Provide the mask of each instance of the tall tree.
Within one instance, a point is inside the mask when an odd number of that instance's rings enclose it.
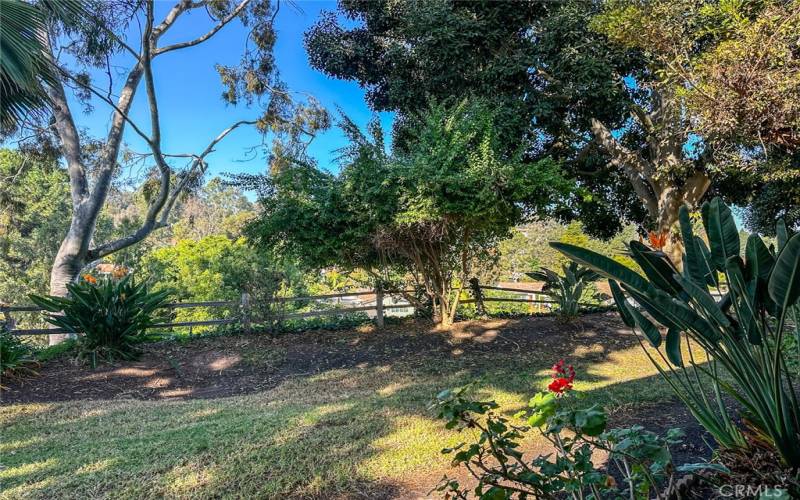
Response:
[[[600,3],[583,1],[506,3],[498,2],[407,1],[395,2],[339,2],[339,11],[360,23],[354,27],[326,14],[307,34],[306,44],[312,64],[332,75],[355,80],[368,89],[367,99],[375,109],[395,109],[402,114],[412,112],[431,99],[444,99],[467,93],[492,96],[503,117],[510,117],[501,137],[513,146],[528,137],[535,140],[526,155],[531,161],[547,156],[560,160],[583,189],[583,193],[556,213],[563,219],[581,218],[591,233],[607,237],[622,229],[625,219],[659,229],[675,223],[679,203],[697,201],[709,186],[701,168],[695,176],[695,159],[686,158],[682,149],[688,139],[678,106],[647,84],[654,79],[649,59],[642,53],[612,42],[599,30],[591,29],[590,20],[602,11]]]
[[[77,26],[68,26],[51,19],[39,37],[46,41],[48,60],[59,68],[53,82],[45,82],[52,109],[52,126],[31,120],[19,125],[44,137],[51,131],[67,165],[72,205],[71,224],[54,261],[50,281],[50,294],[61,295],[67,292],[65,286],[89,263],[140,242],[155,230],[166,225],[171,211],[184,190],[195,183],[207,169],[209,156],[220,142],[241,127],[252,126],[265,133],[272,132],[290,142],[308,140],[319,127],[327,126],[327,116],[312,100],[306,104],[295,104],[278,76],[272,51],[276,37],[273,23],[280,7],[269,0],[223,0],[211,2],[177,1],[165,10],[153,0],[92,1],[89,5],[90,14]],[[186,50],[195,50],[234,22],[246,27],[247,39],[240,64],[232,67],[216,65],[224,88],[223,98],[229,103],[264,104],[258,115],[226,125],[202,151],[165,152],[161,133],[162,119],[156,85],[157,78],[169,78],[170,66],[153,62],[174,57]],[[120,169],[120,150],[126,133],[133,133],[143,140],[148,150],[140,156],[153,164],[149,180],[153,187],[142,223],[130,233],[108,241],[94,241],[97,218],[107,200],[112,181]],[[80,101],[100,102],[111,111],[108,130],[98,149],[93,149],[80,132],[80,111],[66,95],[69,91]],[[171,33],[178,21],[191,15],[196,28],[206,23],[205,31],[194,39],[176,39]],[[140,123],[130,114],[135,98],[143,86],[147,112],[147,123]],[[128,65],[122,81],[114,79],[121,65]],[[61,341],[56,335],[50,342]]]
[[[406,272],[432,304],[434,321],[446,326],[453,320],[459,301],[460,289],[471,275],[473,264],[492,258],[496,246],[525,215],[519,202],[525,198],[540,216],[546,214],[572,187],[551,159],[525,165],[517,155],[506,155],[494,132],[498,118],[485,102],[463,102],[450,108],[439,104],[415,118],[405,145],[389,154],[384,150],[382,130],[374,124],[367,135],[345,118],[343,128],[351,142],[342,152],[342,168],[337,175],[327,173],[303,162],[259,179],[263,211],[249,229],[253,241],[279,254],[295,258],[309,268],[318,269],[333,265],[365,268],[378,279],[386,278],[380,273],[390,267]],[[413,296],[407,297],[419,307],[424,306]]]
[[[716,162],[733,166],[719,185],[721,194],[736,202],[751,205],[746,220],[753,229],[769,233],[774,230],[774,219],[782,217],[795,226],[800,222],[800,118],[800,0],[747,0],[732,2],[698,2],[691,0],[615,0],[607,2],[597,24],[610,38],[620,45],[648,52],[657,64],[662,78],[685,103],[690,126],[713,150]]]

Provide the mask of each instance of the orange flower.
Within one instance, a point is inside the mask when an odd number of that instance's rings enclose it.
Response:
[[[652,231],[651,230],[648,234],[649,243],[651,247],[657,250],[662,250],[666,244],[667,236],[667,232],[665,231],[659,234]]]
[[[92,285],[93,285],[97,284],[97,280],[92,275],[88,274],[85,274],[82,276],[83,280]]]

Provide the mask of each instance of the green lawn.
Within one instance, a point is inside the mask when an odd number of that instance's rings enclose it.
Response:
[[[390,497],[413,491],[426,492],[449,468],[439,450],[465,438],[445,429],[425,407],[434,395],[443,388],[460,385],[480,375],[483,395],[497,400],[510,412],[521,407],[532,393],[544,387],[553,361],[566,356],[578,369],[577,389],[613,409],[670,397],[669,388],[658,379],[638,346],[627,342],[612,347],[588,330],[548,342],[541,350],[526,347],[473,352],[455,345],[449,355],[421,353],[418,359],[401,358],[391,362],[290,377],[271,390],[247,395],[206,400],[172,401],[119,400],[7,405],[0,409],[2,498],[151,498],[284,497],[361,498]]]

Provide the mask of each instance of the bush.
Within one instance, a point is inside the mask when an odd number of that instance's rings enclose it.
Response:
[[[721,468],[707,464],[697,464],[675,468],[668,448],[680,442],[682,434],[678,429],[669,430],[663,438],[638,426],[606,430],[606,411],[598,405],[578,410],[572,409],[564,401],[572,396],[572,388],[575,372],[561,361],[554,366],[553,381],[549,384],[547,392],[540,392],[530,400],[529,408],[509,418],[497,412],[498,406],[494,401],[476,401],[468,397],[469,386],[444,391],[438,395],[434,406],[448,429],[478,429],[479,438],[470,444],[463,443],[441,452],[453,455],[452,465],[465,467],[479,483],[473,490],[476,497],[484,499],[530,498],[654,498],[667,498],[675,489],[674,472],[706,467]],[[519,450],[523,438],[534,429],[553,445],[555,456],[548,454],[529,459]],[[458,482],[445,476],[435,490],[444,493],[447,498],[468,498],[470,492]],[[591,458],[597,450],[608,452],[610,465],[623,480],[619,484],[610,471],[596,468]]]
[[[791,372],[787,368],[786,356],[796,357],[797,353],[784,350],[784,338],[791,329],[787,318],[796,317],[800,292],[800,235],[790,236],[784,225],[779,224],[777,249],[768,247],[755,233],[748,237],[743,258],[740,254],[740,235],[730,211],[718,198],[703,205],[701,213],[710,248],[692,230],[687,207],[680,209],[680,225],[685,248],[681,273],[663,253],[635,241],[629,243],[630,253],[644,272],[643,276],[600,254],[572,245],[557,243],[550,244],[572,259],[593,269],[608,278],[621,317],[627,325],[641,332],[656,350],[655,357],[645,350],[654,364],[697,419],[724,449],[746,449],[765,443],[778,453],[786,465],[796,470],[800,465],[800,409]],[[722,396],[724,392],[741,404],[743,419],[734,419]],[[729,288],[718,303],[709,292],[710,286],[722,294],[718,273],[722,273]],[[709,363],[690,354],[696,347],[706,352]],[[649,317],[628,303],[623,290]],[[655,322],[666,328],[665,342]],[[690,348],[688,360],[683,357],[683,346]],[[795,320],[793,327],[797,336],[799,326]]]
[[[600,275],[587,267],[581,266],[574,262],[562,265],[563,276],[547,268],[542,268],[538,271],[526,273],[530,278],[539,281],[546,283],[540,292],[554,299],[558,306],[558,318],[565,322],[571,322],[578,316],[580,303],[589,284],[599,279]]]
[[[146,333],[146,328],[153,323],[152,318],[153,312],[165,303],[169,295],[169,291],[149,292],[145,284],[135,284],[131,276],[125,276],[120,278],[105,277],[98,280],[90,275],[85,275],[81,281],[67,285],[69,293],[67,297],[45,297],[32,295],[31,300],[50,313],[46,318],[48,322],[70,333],[79,335],[78,344],[79,358],[90,361],[95,367],[98,359],[134,359],[140,354],[136,344],[142,340]]]
[[[22,342],[18,337],[14,336],[5,329],[0,329],[0,388],[3,388],[2,379],[9,378],[14,378],[27,375],[35,375],[36,373],[33,368],[37,363],[29,346]]]

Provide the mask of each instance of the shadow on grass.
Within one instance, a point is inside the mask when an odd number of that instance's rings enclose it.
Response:
[[[288,347],[283,363],[274,373],[288,372],[269,389],[237,396],[169,401],[120,399],[70,402],[35,406],[13,405],[0,410],[2,441],[0,448],[4,468],[0,473],[4,497],[91,497],[112,495],[125,497],[392,498],[423,496],[447,469],[447,460],[439,451],[466,438],[444,428],[425,407],[438,391],[479,378],[481,395],[495,399],[506,409],[518,408],[547,383],[551,364],[564,357],[578,369],[577,389],[587,393],[587,402],[598,402],[622,410],[622,422],[635,423],[640,408],[646,408],[646,420],[657,423],[676,411],[668,387],[658,378],[633,337],[610,319],[600,316],[582,326],[552,329],[552,321],[470,322],[447,334],[432,335],[428,332],[355,335],[343,338],[319,337],[316,346]],[[328,364],[319,361],[328,352]]]

